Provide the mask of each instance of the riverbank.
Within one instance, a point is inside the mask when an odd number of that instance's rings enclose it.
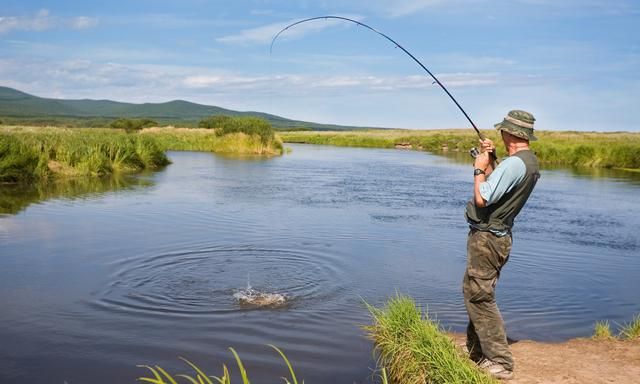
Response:
[[[487,376],[468,359],[462,348],[466,339],[465,335],[447,333],[408,297],[398,296],[388,301],[383,308],[369,307],[373,320],[373,325],[365,327],[368,337],[373,341],[379,364],[386,372],[390,383],[457,383],[480,384],[497,383],[494,379]],[[576,383],[634,383],[640,375],[640,316],[636,316],[630,323],[621,326],[618,338],[611,336],[608,325],[606,335],[599,334],[597,325],[595,335],[588,339],[575,339],[560,343],[543,343],[527,340],[510,342],[516,366],[515,378],[509,382],[520,384],[541,383],[571,384]]]
[[[640,373],[640,339],[631,340],[579,338],[557,343],[545,343],[528,340],[524,340],[513,342],[510,347],[514,357],[516,367],[514,379],[507,382],[513,384],[575,384],[590,383],[594,384],[617,383],[636,383]],[[461,334],[450,334],[455,344],[462,344],[465,340],[465,336]]]
[[[560,343],[543,343],[527,340],[518,341],[510,346],[515,360],[515,378],[507,383],[518,384],[574,384],[637,383],[640,376],[640,340],[607,340],[575,339]],[[463,335],[455,335],[455,340],[463,343]]]
[[[51,177],[67,177],[88,176],[97,177],[112,174],[137,172],[147,169],[157,169],[170,163],[164,152],[171,150],[209,151],[217,153],[247,155],[277,155],[282,153],[282,141],[276,136],[266,139],[257,134],[248,134],[241,132],[234,132],[221,135],[213,129],[157,128],[145,129],[139,132],[127,132],[117,129],[73,128],[75,129],[10,126],[0,128],[0,183],[28,182],[39,180],[45,180]]]
[[[536,153],[540,162],[547,165],[559,165],[577,167],[612,168],[640,172],[640,133],[622,132],[562,132],[540,131],[535,133],[539,140],[530,144]],[[478,145],[478,138],[474,130],[467,129],[451,129],[447,130],[387,130],[306,132],[281,132],[280,135],[285,142],[342,146],[352,147],[393,148],[427,151],[432,153],[465,152]],[[498,132],[491,130],[482,132],[497,143],[498,157],[506,155],[500,143]]]

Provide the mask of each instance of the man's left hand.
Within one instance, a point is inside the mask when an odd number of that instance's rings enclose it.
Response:
[[[491,161],[489,156],[489,152],[484,151],[486,152],[481,152],[475,159],[474,164],[474,168],[483,170],[484,171],[487,169]]]

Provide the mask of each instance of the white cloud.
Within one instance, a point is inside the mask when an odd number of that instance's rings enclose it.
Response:
[[[23,90],[45,96],[55,91],[68,97],[113,98],[124,101],[144,102],[182,98],[202,101],[202,96],[235,97],[246,99],[247,91],[252,95],[289,95],[293,93],[301,95],[318,94],[383,93],[428,89],[439,89],[427,75],[399,76],[384,76],[372,75],[344,76],[308,75],[286,74],[270,76],[264,75],[252,75],[221,69],[172,65],[158,65],[103,63],[86,60],[53,61],[49,59],[0,59],[0,84],[9,84]],[[504,80],[497,73],[447,73],[437,75],[448,88],[473,88],[491,86]]]
[[[269,44],[277,33],[290,24],[300,21],[300,19],[296,19],[283,22],[274,23],[254,28],[246,29],[241,31],[237,34],[224,36],[216,39],[219,42],[229,44]],[[339,25],[345,25],[345,22],[335,19],[327,19],[309,22],[297,25],[286,31],[281,37],[288,39],[296,39],[301,38],[309,33],[316,32]],[[357,20],[362,18],[359,16],[344,16]]]
[[[72,29],[86,29],[94,27],[98,25],[98,19],[96,18],[89,17],[83,16],[82,16],[71,19],[69,23]]]
[[[392,17],[399,17],[414,14],[422,11],[428,8],[444,3],[444,0],[403,0],[401,1],[396,1],[390,2],[386,1],[382,2],[382,6],[386,8],[387,14]]]
[[[33,16],[6,16],[0,17],[0,34],[4,33],[8,33],[13,30],[34,31],[42,31],[55,28],[85,29],[95,27],[98,23],[98,19],[86,16],[82,16],[71,18],[66,18],[51,16],[50,12],[45,9],[41,9]]]

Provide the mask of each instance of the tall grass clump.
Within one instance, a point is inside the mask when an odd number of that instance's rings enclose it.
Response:
[[[609,322],[605,320],[606,321],[597,321],[595,324],[594,328],[594,332],[592,338],[596,340],[606,340],[613,339],[613,337],[610,326]]]
[[[152,377],[141,377],[137,380],[154,384],[177,384],[179,379],[184,379],[184,383],[199,384],[232,384],[230,371],[225,364],[222,367],[222,376],[209,376],[199,367],[187,359],[180,357],[195,373],[191,375],[183,374],[172,375],[159,366],[139,365],[139,367],[148,369]],[[290,362],[284,353],[276,346],[270,345],[283,359],[289,371],[290,379],[286,377],[282,377],[285,384],[298,384],[298,381]],[[243,363],[238,354],[233,348],[229,348],[233,355],[236,361],[240,375],[240,382],[244,384],[249,384],[250,382],[248,375]]]
[[[37,171],[40,159],[37,153],[31,148],[16,138],[0,132],[0,183],[11,183],[29,181],[36,178]]]
[[[640,314],[637,314],[632,320],[632,321],[628,323],[623,325],[620,332],[620,337],[631,340],[632,339],[636,339],[640,338]]]
[[[410,297],[398,296],[390,300],[382,309],[368,306],[374,321],[372,325],[365,327],[369,337],[374,343],[380,365],[384,368],[390,382],[400,384],[448,383],[473,384],[496,383],[496,381],[483,372],[470,360],[459,352],[451,338],[444,333],[440,327],[426,316],[423,318],[421,311]]]
[[[2,131],[3,147],[10,148],[0,158],[0,174],[6,174],[9,181],[21,181],[10,175],[19,172],[24,179],[46,179],[52,176],[101,176],[114,173],[139,171],[145,169],[155,169],[170,163],[164,152],[152,139],[138,135],[132,135],[119,131],[95,129],[17,128]],[[20,153],[20,161],[15,160]]]

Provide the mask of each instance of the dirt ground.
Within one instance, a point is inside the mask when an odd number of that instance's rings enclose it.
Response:
[[[584,384],[614,383],[619,384],[640,384],[640,340],[629,341],[609,340],[576,339],[561,343],[543,343],[525,340],[514,342],[511,346],[515,361],[515,378],[504,383],[512,384]],[[463,335],[455,335],[456,340],[464,341]]]

